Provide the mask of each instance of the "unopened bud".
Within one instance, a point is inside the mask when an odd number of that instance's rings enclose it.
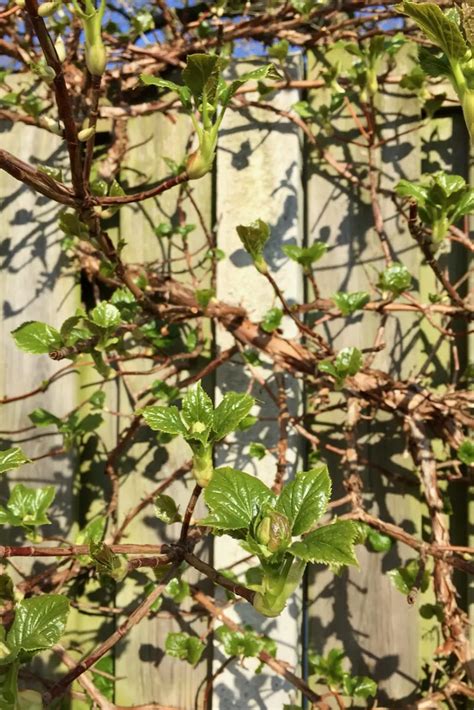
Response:
[[[64,62],[66,58],[66,48],[63,40],[61,36],[58,36],[55,43],[55,47],[58,58],[60,62]]]
[[[256,537],[259,543],[265,545],[270,552],[276,552],[287,547],[291,541],[291,530],[288,518],[283,514],[276,511],[269,511],[263,518],[259,524],[256,531]]]
[[[92,76],[102,76],[105,70],[107,61],[107,53],[104,45],[100,37],[95,39],[94,44],[90,45],[86,44],[86,50],[85,54],[87,67]]]
[[[38,15],[42,17],[47,17],[52,15],[58,8],[58,2],[47,2],[41,4],[38,8]]]
[[[78,132],[77,136],[79,141],[84,142],[90,139],[95,133],[95,128],[93,127],[88,127],[90,128],[85,128]]]

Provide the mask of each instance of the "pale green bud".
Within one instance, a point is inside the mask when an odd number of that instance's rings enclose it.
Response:
[[[90,139],[95,133],[95,128],[91,127],[87,128],[85,128],[80,131],[79,131],[77,136],[79,141],[84,142]]]

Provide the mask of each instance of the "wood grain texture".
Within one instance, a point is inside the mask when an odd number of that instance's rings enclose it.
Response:
[[[155,702],[192,710],[206,673],[207,658],[203,659],[195,668],[164,655],[164,646],[168,632],[184,630],[199,634],[205,630],[204,624],[186,615],[183,624],[174,618],[174,604],[169,600],[163,605],[163,613],[143,621],[116,649],[116,674],[119,679],[116,688],[116,702],[124,705]],[[129,151],[122,167],[121,179],[132,187],[146,180],[158,180],[170,174],[163,157],[180,162],[185,155],[191,128],[189,120],[180,116],[175,124],[162,115],[132,119],[129,123]],[[175,188],[159,198],[120,210],[120,237],[127,242],[124,252],[124,259],[131,264],[181,258],[181,262],[173,262],[173,271],[180,271],[177,277],[190,283],[191,277],[180,252],[169,249],[169,238],[158,239],[153,229],[162,222],[176,224],[179,189]],[[120,519],[162,481],[190,458],[190,449],[182,439],[176,440],[166,447],[156,448],[156,434],[144,426],[140,431],[136,443],[122,459],[124,473],[121,479],[119,506]],[[152,543],[176,539],[180,526],[166,527],[154,517],[153,507],[149,506],[127,529],[127,540]],[[144,583],[153,578],[152,573],[136,572],[118,589],[117,604],[128,613],[142,596]],[[210,176],[190,184],[193,196],[201,207],[206,228],[210,226],[212,201]],[[197,215],[188,198],[181,204],[187,216],[186,223],[198,226],[189,236],[190,252],[205,248],[205,237]],[[168,492],[184,510],[194,486],[194,480],[188,475],[184,481],[175,482]],[[119,390],[118,410],[125,415],[118,421],[121,431],[130,423],[127,415],[133,410],[123,386]],[[129,376],[125,379],[133,389],[140,389],[166,374],[167,369],[146,377]],[[133,370],[151,367],[149,362],[133,361]],[[185,578],[194,582],[198,575],[187,572]],[[180,376],[183,380],[187,375],[184,370]],[[207,559],[206,551],[198,550]]]
[[[420,666],[418,614],[393,587],[385,573],[412,556],[399,546],[385,556],[358,547],[359,570],[352,568],[336,578],[331,572],[314,565],[309,593],[310,647],[320,653],[342,647],[352,662],[351,672],[356,675],[367,675],[379,681],[380,701],[401,700],[414,692],[419,678]],[[330,167],[311,158],[308,167],[308,240],[323,240],[330,247],[327,256],[316,265],[315,277],[324,298],[338,291],[368,291],[374,296],[378,274],[385,266],[379,237],[375,231],[369,191],[351,184]],[[371,464],[361,466],[365,505],[376,514],[415,532],[420,531],[422,508],[416,499],[417,488],[406,487],[382,473],[377,464],[396,474],[404,472],[411,476],[411,463],[403,457],[404,444],[398,424],[380,414],[368,426],[364,421],[358,423],[359,453]],[[404,377],[415,372],[421,347],[416,317],[405,316],[388,319],[383,340],[388,345],[374,358],[373,367]],[[398,138],[374,153],[375,167],[381,170],[381,186],[392,189],[400,178],[418,178],[420,152],[417,133]],[[374,344],[380,320],[375,314],[356,314],[349,318],[337,319],[326,331],[336,351],[349,346],[370,347]],[[379,123],[385,125],[381,137],[392,137],[419,119],[417,101],[408,100],[401,90],[394,88],[388,93],[377,96]],[[419,277],[420,258],[391,200],[385,197],[380,204],[384,228],[396,253],[395,258],[405,264],[416,281]],[[345,449],[344,417],[327,413],[316,418],[322,442],[321,450],[334,482],[334,496],[343,495],[343,468],[339,457],[323,450],[327,442]],[[364,148],[341,142],[340,147],[321,136],[323,145],[328,146],[332,156],[368,183],[368,152]],[[349,114],[345,111],[334,123],[334,129],[345,138],[356,139],[360,137]],[[324,93],[316,92],[314,101],[325,101]]]
[[[302,144],[298,129],[286,119],[264,110],[253,109],[229,113],[225,120],[220,140],[217,161],[216,215],[218,226],[218,246],[225,251],[227,258],[218,263],[217,294],[219,299],[247,308],[252,319],[259,321],[270,308],[281,305],[275,298],[272,288],[263,276],[257,272],[243,248],[236,231],[236,225],[249,223],[259,218],[270,223],[271,237],[264,252],[270,269],[289,302],[301,301],[303,297],[302,276],[299,267],[282,253],[282,244],[302,244],[302,197],[301,176]],[[234,663],[219,676],[215,685],[214,708],[241,710],[260,707],[279,707],[294,700],[295,694],[286,683],[264,671],[259,677],[252,674],[256,664],[251,658],[244,668]],[[217,451],[216,464],[230,466],[253,473],[272,486],[276,471],[276,459],[273,451],[259,461],[249,458],[249,444],[253,441],[261,442],[270,450],[274,449],[278,440],[277,408],[263,387],[255,380],[251,390],[265,419],[246,431],[231,438]],[[301,601],[296,594],[279,619],[263,619],[246,603],[238,604],[233,611],[233,619],[254,625],[262,633],[268,633],[277,641],[279,657],[297,668],[300,660],[299,637]],[[240,355],[217,371],[217,400],[228,390],[246,391],[251,382],[250,372],[244,369]],[[215,540],[214,549],[215,566],[225,568],[243,558],[245,554],[229,537]],[[290,428],[288,459],[288,475],[292,475],[301,464],[300,443]],[[286,381],[289,412],[296,415],[301,409],[301,391],[298,383]],[[272,103],[281,110],[288,110],[298,99],[297,91],[288,91],[278,96]],[[268,362],[257,368],[257,375],[276,393],[275,373]],[[217,334],[218,347],[225,348],[232,344],[229,335],[219,330]],[[285,317],[284,330],[287,335],[295,335],[295,325]],[[214,666],[216,670],[225,658],[217,648]],[[293,72],[299,72],[296,61]],[[239,572],[246,567],[235,567]],[[238,70],[246,71],[243,64]]]

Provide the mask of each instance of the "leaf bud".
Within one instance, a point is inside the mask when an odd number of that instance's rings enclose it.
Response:
[[[291,543],[291,528],[288,518],[282,513],[273,510],[267,512],[256,528],[256,538],[259,543],[266,546],[270,552],[274,553],[286,548]]]
[[[61,36],[58,36],[55,42],[55,47],[58,58],[60,62],[64,62],[66,58],[66,48],[63,40]]]
[[[87,43],[85,53],[87,67],[91,75],[98,76],[102,76],[105,70],[107,61],[107,52],[101,38],[97,37],[92,45]]]
[[[95,133],[95,128],[93,127],[88,127],[90,128],[85,128],[79,131],[77,135],[79,141],[84,142],[90,139]]]
[[[237,226],[237,231],[244,247],[251,256],[258,271],[264,274],[268,272],[268,267],[263,256],[263,249],[270,236],[270,230],[269,225],[260,219],[246,226],[242,225]]]
[[[52,15],[58,8],[58,2],[46,2],[41,4],[38,8],[38,15],[42,17],[48,17]]]

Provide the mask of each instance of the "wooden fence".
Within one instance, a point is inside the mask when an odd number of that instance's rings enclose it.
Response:
[[[221,134],[215,173],[192,185],[192,200],[187,196],[180,206],[197,228],[189,237],[193,251],[206,250],[206,234],[215,227],[218,247],[227,255],[217,266],[217,298],[244,305],[257,320],[274,304],[273,291],[249,263],[236,235],[235,226],[261,217],[271,223],[272,235],[268,253],[270,268],[289,301],[302,301],[305,296],[301,270],[284,256],[281,246],[324,240],[331,248],[316,270],[322,295],[327,297],[339,290],[371,290],[382,262],[368,195],[361,192],[321,157],[326,146],[312,147],[298,126],[283,115],[302,95],[295,89],[281,92],[270,103],[282,112],[252,107],[230,112]],[[398,545],[387,556],[361,551],[360,567],[338,576],[314,567],[308,575],[303,599],[297,594],[279,620],[260,619],[245,602],[234,606],[231,616],[252,624],[278,641],[278,657],[306,674],[308,648],[323,653],[335,647],[345,648],[353,674],[370,675],[380,683],[379,706],[406,707],[418,684],[423,663],[431,657],[439,641],[430,627],[391,585],[385,572],[404,561],[406,552]],[[0,242],[2,319],[1,394],[11,397],[34,389],[59,369],[47,356],[35,357],[17,351],[9,332],[26,320],[42,320],[58,327],[87,294],[87,279],[81,282],[61,250],[56,207],[2,173],[0,179],[2,237]],[[1,408],[2,445],[17,441],[36,462],[7,477],[10,481],[57,485],[60,516],[48,532],[73,539],[105,478],[94,456],[79,462],[72,455],[42,456],[60,443],[54,436],[36,438],[42,431],[8,434],[29,426],[28,413],[41,406],[60,416],[77,406],[95,386],[97,375],[86,367],[76,367],[44,392]],[[123,706],[154,701],[184,709],[201,708],[205,677],[211,667],[217,670],[224,658],[216,644],[195,669],[169,658],[162,651],[167,631],[182,628],[165,605],[157,616],[141,622],[114,651],[115,701]],[[418,102],[393,85],[381,95],[379,108],[383,116],[383,138],[391,139],[374,154],[384,187],[391,188],[401,177],[416,178],[420,172],[445,167],[468,178],[468,141],[458,109],[447,111],[428,123],[421,116]],[[403,482],[403,473],[413,477],[411,459],[404,456],[405,441],[393,435],[392,421],[382,416],[365,428],[362,455],[372,466],[364,475],[366,505],[384,518],[421,535],[425,510],[414,487]],[[121,174],[130,186],[163,177],[169,171],[162,157],[182,159],[190,131],[186,120],[154,115],[129,120],[129,147]],[[178,440],[158,452],[145,430],[123,461],[118,520],[186,460],[188,453]],[[288,683],[266,671],[254,676],[255,661],[233,665],[215,678],[213,708],[282,708],[285,703],[300,702]],[[177,190],[155,200],[121,209],[111,233],[127,241],[125,259],[134,262],[159,260],[166,249],[152,229],[177,214]],[[385,338],[387,347],[376,356],[374,366],[404,377],[413,372],[436,338],[431,327],[419,324],[419,315],[391,316]],[[32,127],[1,125],[0,143],[24,160],[56,165],[66,160],[59,140]],[[384,227],[401,260],[409,268],[420,288],[423,301],[435,286],[389,196],[382,200]],[[272,480],[275,463],[270,454],[257,463],[248,460],[248,442],[259,440],[270,446],[278,439],[277,423],[265,419],[227,448],[219,449],[218,462],[253,471],[265,480]],[[65,645],[78,638],[82,653],[92,650],[99,636],[110,632],[117,620],[112,614],[105,619],[84,613],[99,583],[88,580],[83,587],[84,608],[74,611]],[[334,321],[329,334],[335,347],[372,345],[379,323],[377,315]],[[123,385],[114,380],[107,387],[107,409],[122,416],[110,416],[100,433],[110,447],[128,422],[127,415],[134,407]],[[208,384],[217,399],[226,389],[244,390],[248,382],[244,370],[232,362],[223,366]],[[138,573],[111,593],[111,603],[127,612],[142,593],[144,575]],[[128,541],[155,542],[164,531],[149,512],[139,517],[128,529]],[[367,163],[367,152],[350,143],[327,142],[334,160],[361,168]],[[211,557],[218,568],[240,559],[231,540],[222,537],[199,553]],[[342,421],[330,415],[318,421],[322,443],[343,440]],[[453,524],[454,542],[467,544],[467,498],[461,495]],[[281,375],[288,390],[290,414],[302,413],[308,405],[298,382],[290,384]],[[292,470],[305,466],[305,444],[293,434],[290,445]],[[340,458],[325,453],[337,493],[342,487]],[[338,119],[337,130],[348,139],[357,135],[350,115]],[[372,465],[388,461],[400,477],[396,486]],[[186,502],[193,484],[187,477],[172,488],[181,502]],[[257,375],[273,387],[280,376],[264,363]],[[205,633],[206,621],[191,612],[184,626]],[[266,416],[273,417],[276,412],[263,387],[254,394],[264,403]],[[447,353],[441,349],[436,356],[438,376],[443,379]],[[449,261],[452,273],[463,273],[454,248]],[[217,330],[216,347],[227,348],[229,335]],[[460,578],[460,597],[467,599],[466,579]],[[70,706],[81,710],[89,705],[75,699]],[[308,95],[309,101],[321,101],[321,92]],[[137,468],[142,472],[143,487],[137,487]],[[193,278],[182,264],[182,279]],[[292,334],[292,323],[284,323],[285,333]],[[296,75],[303,76],[303,67],[294,65]],[[7,484],[2,480],[1,495],[7,495]],[[460,358],[467,360],[467,342]]]

